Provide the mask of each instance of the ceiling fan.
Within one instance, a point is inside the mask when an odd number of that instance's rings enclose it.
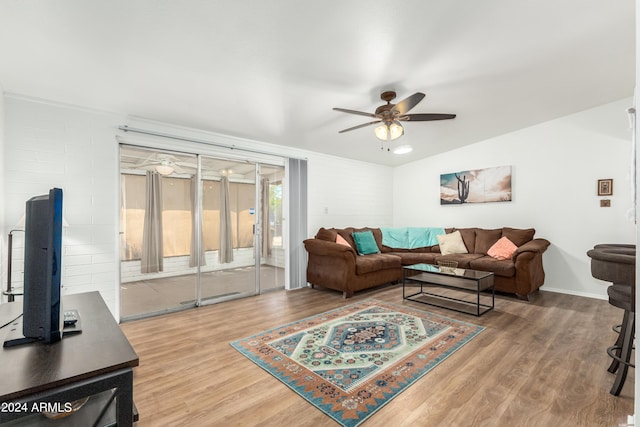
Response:
[[[390,102],[396,98],[396,91],[386,91],[381,94],[381,99],[387,103],[376,108],[375,113],[370,113],[347,109],[339,108],[333,108],[333,110],[347,113],[372,117],[378,119],[373,121],[339,131],[341,133],[357,129],[376,124],[381,124],[375,128],[375,133],[376,137],[384,141],[395,140],[404,134],[404,129],[400,121],[428,121],[454,119],[457,115],[453,114],[430,113],[412,114],[407,114],[407,112],[417,105],[426,95],[419,91],[394,105]]]
[[[164,176],[171,175],[174,171],[180,174],[191,174],[191,172],[185,170],[184,168],[197,169],[197,165],[186,162],[182,162],[178,157],[164,153],[155,153],[150,156],[141,163],[135,165],[134,168],[143,168],[147,169],[151,166],[159,173]]]

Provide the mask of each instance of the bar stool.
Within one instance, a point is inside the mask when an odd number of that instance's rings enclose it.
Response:
[[[624,310],[623,320],[620,329],[618,338],[615,344],[607,349],[607,353],[613,360],[607,371],[617,374],[610,393],[615,396],[619,395],[625,382],[629,367],[636,367],[630,362],[635,332],[635,245],[623,245],[607,244],[605,245],[597,245],[587,253],[591,260],[591,271],[592,277],[613,283],[607,290],[609,303]]]

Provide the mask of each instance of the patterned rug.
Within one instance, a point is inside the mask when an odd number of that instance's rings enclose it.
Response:
[[[343,426],[356,427],[396,396],[481,332],[484,328],[412,308],[373,300],[366,300],[276,328],[230,343],[233,347]]]

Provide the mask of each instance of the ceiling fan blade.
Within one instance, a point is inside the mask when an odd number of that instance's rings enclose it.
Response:
[[[176,172],[179,174],[186,174],[191,175],[191,173],[185,170],[176,163],[169,165],[174,168],[175,172]]]
[[[172,163],[179,166],[193,169],[197,169],[197,165],[192,163],[179,161],[177,161]]]
[[[161,163],[153,160],[149,161],[148,160],[141,163],[133,165],[134,168],[143,168],[147,166],[156,165]]]
[[[356,126],[339,131],[339,133],[343,133],[349,131],[361,128],[375,124],[382,122],[381,120],[377,120],[375,121],[374,121]]]
[[[370,113],[353,110],[346,109],[340,108],[334,108],[332,109],[336,111],[343,112],[353,114],[361,115],[371,117],[376,117],[374,114]]]
[[[425,121],[444,120],[456,118],[456,114],[451,114],[429,113],[423,114],[414,114],[404,115],[398,118],[398,120],[407,121]]]
[[[417,105],[425,96],[425,94],[420,92],[416,92],[416,93],[399,102],[393,107],[392,106],[392,111],[396,111],[399,115],[403,115]]]

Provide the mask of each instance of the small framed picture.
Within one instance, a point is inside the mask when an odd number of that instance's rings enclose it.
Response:
[[[598,196],[611,196],[613,193],[613,179],[599,179],[598,182]]]

